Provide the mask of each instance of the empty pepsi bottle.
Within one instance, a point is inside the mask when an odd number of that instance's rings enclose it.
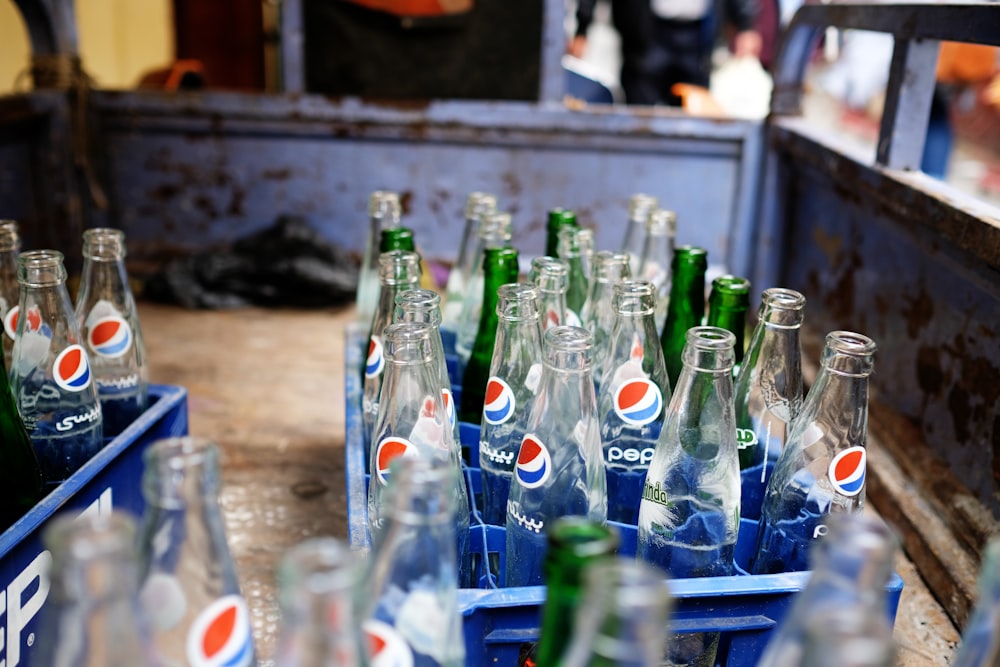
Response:
[[[381,547],[385,524],[385,495],[392,482],[391,463],[399,458],[421,458],[450,469],[456,482],[449,491],[453,494],[458,526],[459,549],[464,581],[469,575],[467,542],[470,506],[457,446],[454,442],[440,390],[440,374],[433,361],[432,327],[424,323],[395,323],[385,330],[386,372],[371,447],[370,481],[368,487],[368,525],[371,544],[376,551]]]
[[[854,515],[829,516],[828,534],[810,544],[812,573],[806,586],[794,599],[792,606],[768,643],[758,663],[758,667],[797,667],[801,665],[829,664],[834,665],[854,664],[851,659],[874,658],[857,664],[875,667],[884,663],[886,649],[891,658],[891,626],[886,615],[887,605],[886,587],[890,579],[897,543],[895,536],[880,519]],[[811,660],[806,662],[810,626],[828,634],[844,629],[836,614],[845,611],[852,617],[866,619],[866,625],[851,629],[848,636],[841,636],[841,645],[825,644],[826,650],[846,661],[816,662],[816,645]],[[848,647],[862,651],[839,652]]]
[[[753,572],[759,574],[806,570],[811,542],[827,532],[827,517],[833,513],[859,513],[864,506],[867,454],[868,378],[872,371],[876,345],[870,338],[854,332],[836,331],[828,334],[822,355],[820,371],[789,431],[788,439],[766,488],[758,531]]]
[[[379,268],[381,285],[378,298],[378,305],[372,320],[367,354],[363,368],[362,422],[364,442],[368,444],[371,440],[373,425],[378,413],[378,404],[385,366],[384,345],[383,337],[385,328],[391,324],[395,309],[395,297],[399,292],[419,288],[420,270],[420,259],[416,253],[407,251],[390,251],[379,256]]]
[[[282,621],[276,652],[276,667],[361,667],[364,663],[364,650],[358,606],[359,582],[364,578],[360,563],[348,545],[333,537],[310,538],[294,546],[283,556],[277,574]]]
[[[542,336],[540,322],[538,289],[530,285],[515,283],[499,286],[496,312],[499,319],[482,410],[479,451],[483,491],[483,522],[494,525],[505,525],[507,513],[507,501],[516,458],[523,438],[526,418],[541,377]]]
[[[52,487],[63,481],[103,447],[102,412],[87,350],[80,344],[81,338],[65,284],[66,273],[61,252],[50,250],[23,252],[19,257],[18,279],[21,287],[20,296],[21,311],[18,320],[11,370],[11,384],[19,410],[39,460],[46,483]]]
[[[657,198],[647,194],[637,193],[630,197],[628,207],[628,220],[622,246],[621,251],[629,256],[630,275],[638,276],[641,264],[643,250],[647,233],[646,223],[650,214],[657,208],[659,203]]]
[[[462,305],[472,270],[473,255],[479,234],[480,223],[482,216],[497,212],[497,200],[495,195],[482,192],[473,192],[467,196],[465,211],[465,224],[456,261],[449,273],[443,315],[442,329],[453,332],[457,331]]]
[[[213,443],[195,436],[158,440],[145,451],[142,485],[146,506],[139,538],[140,590],[142,605],[149,622],[155,651],[162,664],[189,667],[212,665],[246,667],[255,664],[253,636],[248,606],[240,591],[238,578],[225,535],[222,514],[218,503],[219,483],[218,447]]]
[[[395,485],[385,508],[385,538],[377,552],[366,583],[366,603],[361,615],[371,663],[375,665],[410,665],[414,667],[463,667],[465,655],[461,618],[457,604],[456,516],[463,510],[456,508],[453,489],[459,481],[453,468],[440,465],[429,459],[408,459],[404,457],[394,461],[392,474]]]
[[[359,274],[356,302],[358,322],[367,324],[371,322],[377,307],[380,283],[379,258],[379,250],[382,228],[399,227],[401,210],[398,194],[390,191],[379,190],[371,193],[368,205],[369,227],[365,249]]]
[[[758,520],[765,490],[773,464],[783,449],[791,422],[801,409],[803,389],[799,332],[803,318],[805,299],[801,293],[789,289],[771,288],[763,292],[756,326],[750,340],[746,357],[735,380],[734,395],[742,484],[741,517]]]
[[[17,279],[17,258],[20,251],[20,240],[17,223],[13,220],[0,220],[0,320],[3,324],[4,331],[0,335],[2,342],[4,365],[7,370],[11,368],[13,342],[16,331],[16,323],[19,299],[19,285]]]
[[[452,392],[440,330],[441,321],[440,302],[440,295],[431,290],[423,289],[401,291],[397,295],[394,322],[414,322],[428,324],[431,328],[430,340],[432,349],[432,365],[438,369],[443,402],[452,431],[453,441],[456,446],[460,445],[457,412]]]
[[[595,254],[589,283],[588,296],[581,315],[583,326],[591,332],[594,338],[592,362],[596,393],[600,394],[600,381],[603,376],[604,364],[610,345],[609,337],[615,318],[613,305],[615,284],[630,277],[631,273],[628,254],[600,251]]]
[[[529,277],[534,285],[539,289],[543,331],[556,326],[578,326],[582,323],[575,319],[575,314],[566,307],[566,295],[568,275],[568,266],[565,260],[547,257],[534,258],[532,265],[533,272]]]
[[[654,318],[655,300],[654,286],[650,282],[626,280],[615,285],[614,313],[615,319],[610,338],[610,348],[598,397],[598,411],[607,477],[608,519],[636,525],[646,476],[666,414],[664,407],[670,402],[671,393]]]
[[[652,283],[655,289],[657,307],[655,317],[658,329],[662,328],[666,318],[671,292],[671,275],[677,224],[677,215],[672,211],[658,208],[652,211],[647,218],[647,231],[639,271],[635,275]]]
[[[136,305],[128,280],[124,261],[125,255],[124,233],[116,229],[96,228],[83,232],[83,271],[74,313],[88,353],[101,404],[105,437],[115,437],[145,412],[148,402],[148,373],[146,353]]]
[[[51,588],[42,611],[35,650],[31,654],[30,664],[39,667],[156,667],[161,664],[155,659],[148,628],[139,603],[134,520],[126,514],[114,512],[109,515],[93,513],[76,516],[63,515],[56,518],[44,532],[44,543],[51,553]],[[10,644],[6,656],[9,663],[17,662]]]
[[[546,549],[545,532],[554,520],[566,516],[582,516],[601,523],[607,520],[606,482],[590,363],[592,337],[587,330],[576,327],[560,326],[551,328],[544,333],[542,374],[538,393],[532,404],[516,462],[507,505],[506,534],[506,586],[538,585],[542,583],[542,566]]]

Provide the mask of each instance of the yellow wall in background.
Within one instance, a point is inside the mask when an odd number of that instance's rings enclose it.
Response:
[[[135,86],[143,73],[169,65],[174,58],[173,45],[172,0],[76,0],[77,31],[81,58],[85,69],[101,88],[130,88]],[[0,0],[0,94],[13,91],[16,75],[27,66],[30,50],[27,34],[19,13],[11,0]]]

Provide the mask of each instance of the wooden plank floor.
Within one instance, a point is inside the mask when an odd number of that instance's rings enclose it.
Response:
[[[230,544],[252,614],[261,665],[271,664],[280,623],[274,584],[276,563],[289,547],[310,536],[329,535],[347,538],[344,456],[344,326],[354,320],[354,309],[315,311],[247,309],[228,311],[189,311],[175,307],[140,303],[140,314],[154,382],[182,385],[189,389],[190,433],[214,439],[224,450],[222,503]],[[908,559],[901,554],[896,566],[905,583],[895,628],[901,666],[948,665],[958,636],[955,629],[928,591]]]

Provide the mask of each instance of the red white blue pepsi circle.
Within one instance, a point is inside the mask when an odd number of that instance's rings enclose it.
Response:
[[[88,342],[91,349],[99,356],[109,358],[118,358],[128,352],[131,347],[133,339],[131,327],[123,318],[116,316],[111,316],[100,319],[91,326],[88,333]]]
[[[82,346],[78,345],[70,345],[57,356],[53,365],[53,376],[57,385],[65,391],[78,392],[87,388],[91,381],[91,372],[88,358]]]
[[[413,667],[414,659],[412,651],[407,643],[395,628],[381,621],[370,619],[363,623],[363,630],[367,644],[368,654],[370,667]]]
[[[661,412],[663,405],[662,393],[656,383],[644,378],[634,378],[623,383],[616,389],[613,398],[613,408],[618,417],[628,424],[635,426],[644,426],[655,420]]]
[[[390,472],[390,467],[393,461],[404,456],[417,456],[416,446],[408,440],[400,437],[390,436],[380,441],[377,447],[375,460],[376,468],[376,476],[380,483],[384,485],[388,483]]]
[[[247,605],[241,596],[235,595],[227,595],[216,600],[198,615],[188,631],[186,650],[188,661],[191,667],[246,667],[251,664],[254,656],[251,627]]]
[[[509,385],[501,378],[492,375],[488,381],[486,389],[483,412],[485,421],[491,425],[500,425],[506,423],[514,415],[516,407],[516,401],[514,393]]]
[[[365,365],[365,376],[368,378],[374,378],[379,376],[384,369],[385,364],[383,344],[378,337],[372,336],[370,340],[368,353]]]
[[[550,454],[542,442],[535,436],[527,433],[522,440],[515,469],[515,474],[519,483],[526,488],[536,488],[543,485],[551,475],[552,463]]]
[[[864,447],[856,446],[848,449],[835,456],[830,464],[828,473],[830,481],[837,492],[848,497],[855,496],[863,490],[866,476],[866,463],[867,453]]]
[[[447,388],[442,388],[442,399],[451,426],[454,427],[457,419],[457,415],[454,404],[454,401],[451,390]]]
[[[4,328],[7,335],[13,340],[16,336],[20,307],[16,305],[7,312],[4,321]],[[36,306],[29,308],[25,327],[27,331],[39,331],[43,324],[40,309]]]

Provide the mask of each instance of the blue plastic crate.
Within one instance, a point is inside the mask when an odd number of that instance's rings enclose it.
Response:
[[[722,632],[717,662],[720,667],[752,667],[757,662],[775,627],[780,623],[795,596],[805,585],[811,573],[805,572],[765,575],[747,575],[741,567],[751,556],[757,530],[757,521],[742,519],[736,549],[738,576],[671,580],[669,584],[675,603],[670,625],[674,632]],[[459,590],[458,603],[462,614],[467,665],[517,664],[523,646],[538,639],[540,616],[545,594],[544,586],[504,588],[492,572],[503,573],[505,553],[505,528],[483,524],[475,506],[482,487],[478,465],[478,425],[461,423],[460,436],[470,455],[466,478],[473,506],[470,546],[480,588]],[[346,445],[349,533],[352,546],[366,550],[367,473],[364,469],[360,406],[361,402],[360,370],[362,347],[357,341],[367,333],[349,327],[346,360]],[[619,555],[635,555],[637,527],[611,522],[620,532]],[[904,581],[895,573],[888,587],[887,616],[894,622]]]
[[[42,548],[41,537],[51,518],[64,512],[80,514],[110,512],[113,508],[141,516],[145,506],[140,487],[143,466],[142,455],[149,445],[158,439],[188,434],[187,392],[182,386],[150,385],[150,407],[122,433],[113,439],[96,455],[0,536],[0,614],[4,619],[3,641],[0,645],[0,665],[14,667],[28,660],[34,643],[38,613],[46,600],[49,589],[48,577],[42,573],[51,559],[50,553]]]

